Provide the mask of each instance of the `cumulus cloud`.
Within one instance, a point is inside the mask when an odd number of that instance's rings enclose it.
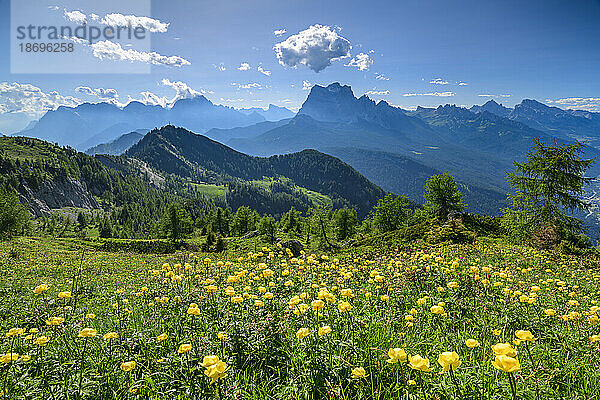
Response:
[[[373,64],[373,60],[371,59],[369,55],[361,52],[356,55],[351,59],[349,63],[344,66],[351,67],[356,67],[361,71],[368,70],[371,65]]]
[[[219,63],[218,65],[214,65],[216,69],[220,71],[221,72],[227,71],[226,70],[226,68],[223,62]]]
[[[380,80],[382,80],[387,81],[391,79],[383,74],[376,74],[376,75],[375,79]]]
[[[450,91],[446,91],[448,92],[439,92],[419,93],[406,93],[402,95],[406,97],[422,96],[426,96],[445,97],[451,97],[455,95],[455,93]]]
[[[338,34],[336,30],[329,27],[316,24],[296,34],[291,36],[284,41],[276,44],[274,48],[278,60],[281,65],[295,68],[302,64],[315,72],[319,72],[331,65],[332,62],[340,59],[350,57],[351,44],[348,40]]]
[[[270,76],[271,75],[271,71],[266,70],[261,67],[263,66],[258,66],[257,70],[261,73],[267,76]]]
[[[165,56],[155,52],[143,52],[132,49],[123,49],[120,44],[111,41],[105,40],[90,45],[94,56],[102,60],[108,59],[109,60],[139,62],[156,65],[162,65],[178,67],[185,65],[191,65],[191,63],[185,59],[179,56]]]
[[[466,86],[469,84],[465,82],[460,81],[462,82],[458,82],[458,86]]]
[[[89,19],[96,21],[104,25],[116,27],[142,27],[151,32],[156,33],[165,33],[170,24],[153,18],[143,16],[129,15],[125,15],[118,13],[110,13],[101,18],[99,15],[93,13],[89,15]],[[88,22],[88,16],[79,10],[67,11],[65,8],[64,13],[65,20],[79,24],[84,24]]]
[[[304,80],[302,90],[309,90],[314,86],[311,82]]]
[[[258,83],[249,83],[245,84],[238,84],[238,89],[260,89],[264,88]]]
[[[568,109],[598,112],[600,111],[600,98],[592,97],[572,97],[568,98],[564,98],[553,100],[547,98],[546,103],[552,104],[563,107]]]
[[[64,16],[66,20],[79,24],[84,24],[87,22],[86,15],[80,11],[77,10],[71,11],[64,10]]]
[[[75,91],[81,93],[92,96],[95,96],[103,100],[108,99],[114,99],[118,98],[118,94],[117,90],[110,88],[104,89],[106,88],[99,88],[93,89],[89,87],[85,86],[79,86],[75,88]]]
[[[240,66],[240,67],[236,68],[241,71],[246,71],[252,69],[252,68],[249,63],[245,62],[242,62]]]
[[[142,27],[153,33],[162,33],[167,32],[167,29],[170,23],[166,23],[159,20],[143,16],[125,15],[118,13],[112,13],[104,16],[100,21],[100,23],[109,26],[134,27]]]
[[[370,91],[365,92],[366,95],[389,95],[390,93],[390,91],[389,90],[381,91],[372,90]]]
[[[11,113],[24,113],[31,117],[36,118],[40,117],[47,111],[56,109],[60,106],[65,106],[74,107],[83,102],[79,99],[71,96],[62,96],[57,91],[45,92],[40,88],[30,84],[0,82],[0,114]]]
[[[441,78],[436,78],[432,80],[428,83],[432,84],[445,85],[449,84],[449,82],[444,80]]]
[[[171,81],[165,77],[159,83],[160,85],[169,87],[175,90],[175,95],[171,98],[164,96],[159,96],[149,91],[141,92],[142,98],[140,101],[146,104],[153,105],[159,105],[166,108],[171,107],[179,100],[184,99],[188,99],[197,97],[207,93],[213,93],[204,89],[198,90],[194,89],[187,84],[181,81]]]
[[[284,35],[287,31],[286,29],[280,29],[273,31],[273,34],[276,36],[280,36]]]

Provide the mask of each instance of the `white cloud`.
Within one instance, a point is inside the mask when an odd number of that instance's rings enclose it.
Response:
[[[476,96],[482,97],[499,98],[506,98],[511,97],[511,94],[479,94]]]
[[[74,107],[83,102],[79,99],[71,96],[61,96],[57,91],[52,91],[47,93],[41,90],[40,88],[30,84],[0,82],[0,114],[9,113],[24,113],[31,117],[37,118],[42,116],[46,111],[53,110],[60,106],[65,106]]]
[[[458,86],[466,86],[469,84],[465,82],[460,81],[462,82],[458,82]]]
[[[344,66],[351,67],[356,67],[361,71],[368,70],[371,65],[373,64],[373,61],[368,54],[363,53],[359,53],[347,64]]]
[[[440,92],[420,93],[406,93],[402,95],[406,97],[421,96],[426,96],[447,97],[451,97],[455,95],[455,93],[453,92],[448,91],[446,92]]]
[[[376,75],[375,79],[380,80],[388,81],[391,79],[383,74],[376,74]]]
[[[165,97],[161,97],[149,91],[145,91],[140,93],[142,95],[142,99],[140,99],[140,103],[141,102],[148,105],[158,105],[165,108],[169,106],[169,100]]]
[[[240,67],[236,68],[241,71],[246,71],[252,69],[252,68],[249,63],[245,62],[242,62],[240,66]]]
[[[274,48],[278,60],[281,65],[295,68],[300,65],[304,65],[313,71],[318,72],[331,65],[332,62],[340,59],[350,57],[350,52],[351,46],[349,41],[338,34],[336,30],[329,27],[316,24],[296,34],[291,36],[284,41],[275,45]]]
[[[64,16],[66,20],[79,24],[84,24],[87,22],[86,17],[86,15],[80,11],[77,10],[71,11],[64,10]]]
[[[572,97],[568,98],[564,98],[553,100],[547,98],[546,103],[553,104],[569,109],[578,110],[590,111],[595,112],[600,112],[600,98],[592,97]]]
[[[263,66],[258,66],[257,70],[261,73],[267,76],[270,76],[271,75],[271,71],[266,70],[261,67]]]
[[[149,91],[141,92],[142,98],[140,101],[146,104],[153,105],[159,105],[166,108],[171,107],[179,100],[193,98],[200,96],[207,93],[214,93],[203,89],[197,90],[192,88],[187,84],[181,81],[171,81],[165,77],[159,83],[164,86],[170,87],[177,93],[171,98],[164,96],[159,96]]]
[[[95,96],[103,100],[114,99],[118,98],[118,94],[117,90],[109,88],[107,89],[103,88],[99,88],[93,89],[89,87],[85,86],[80,86],[75,88],[75,91],[81,93],[92,96]]]
[[[214,65],[216,69],[220,71],[221,72],[227,71],[226,70],[226,68],[223,62],[219,63],[218,65]]]
[[[389,95],[390,93],[390,91],[388,90],[382,91],[378,91],[373,90],[365,92],[365,95]]]
[[[248,83],[246,84],[238,84],[238,89],[262,89],[262,85],[261,85],[258,83]]]
[[[276,36],[280,36],[284,35],[287,31],[286,29],[280,29],[273,31],[273,34]]]
[[[125,15],[117,13],[112,13],[104,16],[100,21],[100,23],[109,26],[134,27],[142,27],[153,33],[157,32],[162,33],[167,32],[167,29],[170,24],[159,20],[143,16],[141,17],[133,15]]]
[[[304,80],[302,90],[309,90],[314,86],[311,82]]]
[[[53,11],[56,11],[60,9],[60,7],[58,6],[48,6],[48,10],[49,9]]]
[[[119,43],[115,43],[111,41],[105,40],[90,45],[93,51],[93,55],[101,60],[106,60],[104,59],[120,61],[139,62],[156,65],[163,65],[179,67],[186,65],[191,65],[191,63],[182,57],[176,56],[165,56],[155,52],[142,52],[131,49],[123,49]]]
[[[445,81],[441,78],[436,78],[432,80],[428,83],[432,84],[445,85],[449,84],[449,82],[447,81]]]

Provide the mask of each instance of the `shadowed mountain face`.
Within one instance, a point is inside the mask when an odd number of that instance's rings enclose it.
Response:
[[[85,151],[86,154],[93,155],[98,154],[117,155],[121,155],[128,149],[135,144],[140,141],[147,132],[148,131],[142,130],[138,130],[123,135],[113,141],[108,143],[102,144],[92,147]]]
[[[128,150],[124,155],[141,160],[154,169],[203,182],[209,182],[217,180],[259,180],[265,177],[273,177],[282,176],[290,179],[297,185],[329,196],[340,204],[347,204],[356,208],[359,216],[364,217],[384,194],[382,190],[352,168],[335,157],[312,150],[304,150],[298,153],[275,156],[267,158],[254,157],[241,153],[201,135],[197,135],[185,129],[172,126],[167,126],[150,132],[140,141]]]
[[[77,149],[86,149],[102,143],[107,143],[126,133],[139,129],[149,129],[173,122],[198,132],[204,132],[212,128],[230,128],[250,125],[266,120],[261,116],[255,113],[247,115],[231,108],[214,104],[203,96],[179,100],[170,108],[133,102],[122,108],[108,103],[85,103],[73,108],[69,107],[60,107],[56,110],[47,112],[33,127],[18,134],[38,138],[62,145],[68,145]]]

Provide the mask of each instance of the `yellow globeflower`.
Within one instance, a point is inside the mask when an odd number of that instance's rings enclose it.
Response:
[[[127,372],[131,371],[135,368],[136,364],[136,362],[134,361],[130,361],[126,362],[123,362],[120,367],[122,371]]]
[[[178,349],[178,353],[181,354],[189,351],[192,349],[192,345],[190,344],[181,344]]]
[[[200,365],[206,368],[207,368],[219,362],[219,357],[215,355],[208,355],[210,356],[205,356],[203,357],[203,361]]]
[[[166,340],[168,337],[169,336],[165,333],[160,334],[162,335],[157,336],[156,340],[158,341],[156,342],[160,342]]]
[[[19,354],[17,353],[8,353],[0,356],[0,362],[5,364],[14,361],[18,360],[19,356]]]
[[[22,328],[12,328],[7,332],[6,336],[8,337],[19,336],[21,335],[26,331]]]
[[[58,295],[59,298],[64,298],[62,299],[70,298],[71,296],[71,292],[69,291],[60,291]]]
[[[493,350],[496,356],[503,355],[511,357],[515,357],[517,353],[517,351],[513,348],[511,344],[507,343],[499,343],[492,346],[492,350]]]
[[[347,312],[352,309],[352,307],[349,302],[343,301],[345,302],[340,302],[338,305],[338,310],[341,312]]]
[[[311,308],[312,306],[313,310],[318,310],[322,309],[325,305],[325,304],[322,300],[318,299],[317,300],[313,300],[311,303]]]
[[[34,344],[38,345],[39,346],[45,346],[48,342],[50,340],[48,337],[44,336],[41,336],[34,340]]]
[[[205,374],[207,377],[211,378],[211,384],[218,380],[223,378],[227,376],[227,373],[225,372],[227,369],[225,362],[221,361],[217,361],[217,362],[211,365],[206,369]]]
[[[595,335],[590,336],[590,340],[591,342],[595,342],[600,341],[600,336],[599,334],[595,334]]]
[[[545,309],[544,312],[547,316],[554,316],[556,313],[557,312],[553,309]]]
[[[480,343],[477,340],[473,339],[467,339],[465,342],[466,346],[470,348],[480,347]]]
[[[46,324],[52,326],[56,326],[61,324],[64,322],[64,318],[60,317],[50,317],[47,321],[46,319]]]
[[[318,330],[318,335],[321,336],[328,334],[332,332],[332,330],[330,326],[326,325],[327,326],[320,327]]]
[[[389,360],[388,358],[387,362],[390,363],[405,362],[407,359],[407,355],[404,349],[400,348],[390,348],[388,351]]]
[[[443,352],[439,355],[438,362],[443,369],[443,372],[447,372],[448,370],[452,369],[452,371],[456,370],[461,364],[459,356],[456,352]]]
[[[516,336],[522,341],[534,341],[535,339],[530,331],[526,330],[517,330],[515,333]]]
[[[220,332],[217,334],[217,338],[223,341],[225,341],[229,339],[227,334],[222,332]]]
[[[443,307],[438,305],[437,305],[430,307],[430,311],[435,314],[443,314],[445,312]]]
[[[296,333],[296,334],[297,339],[302,339],[308,336],[309,334],[309,329],[305,328],[300,328]]]
[[[494,361],[492,361],[492,365],[499,370],[509,373],[520,371],[520,367],[518,359],[505,355],[497,355]]]
[[[29,355],[23,355],[20,357],[20,361],[22,362],[26,362],[30,360],[31,358],[31,356]]]
[[[428,359],[429,358],[424,358],[419,355],[415,355],[413,356],[409,356],[409,365],[411,368],[425,372],[429,372],[431,371],[430,367],[430,363]]]
[[[95,319],[96,315],[92,313],[88,313],[90,314],[86,314],[86,318],[91,319]]]
[[[103,335],[103,338],[107,340],[113,339],[117,339],[118,338],[118,334],[115,332],[110,332]]]
[[[367,376],[365,369],[362,367],[357,367],[352,369],[352,378],[353,378],[357,379],[364,378]]]
[[[91,328],[85,328],[81,330],[80,329],[78,336],[79,337],[95,337],[97,333],[97,332],[95,329]]]
[[[37,295],[41,294],[43,292],[48,290],[49,288],[47,284],[43,284],[36,287],[35,286],[34,293]]]

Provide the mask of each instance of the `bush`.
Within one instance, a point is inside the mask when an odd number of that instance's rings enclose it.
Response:
[[[460,243],[471,243],[475,241],[476,235],[474,232],[470,231],[458,220],[454,219],[449,221],[442,225],[434,225],[430,231],[426,234],[425,239],[428,243],[436,244],[445,242]]]

